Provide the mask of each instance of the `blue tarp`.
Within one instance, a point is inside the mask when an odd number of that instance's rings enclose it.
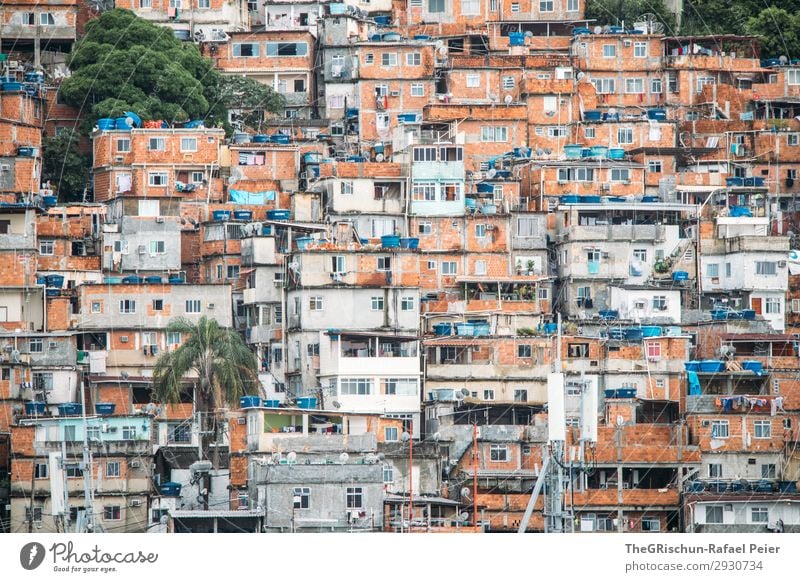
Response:
[[[276,191],[249,192],[230,189],[229,191],[231,202],[235,204],[244,204],[255,205],[264,204],[268,201],[275,201]]]
[[[701,395],[702,391],[697,373],[693,371],[687,371],[687,377],[689,385],[689,395]]]

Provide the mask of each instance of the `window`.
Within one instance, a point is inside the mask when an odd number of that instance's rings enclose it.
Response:
[[[165,254],[165,241],[161,240],[154,240],[149,242],[149,251],[151,255],[158,254]]]
[[[519,402],[526,402],[528,399],[528,394],[526,389],[515,389],[513,395],[514,401]]]
[[[778,297],[768,297],[765,301],[765,314],[781,314],[781,299]]]
[[[616,58],[616,44],[604,44],[603,47],[603,58]]]
[[[502,79],[502,88],[505,89],[513,89],[515,86],[515,80],[513,76],[503,76]]]
[[[489,401],[493,401],[495,398],[495,393],[493,389],[485,389],[483,392],[483,399]]]
[[[191,427],[185,424],[173,424],[168,426],[168,443],[180,444],[181,443],[190,444],[192,439],[191,431]]]
[[[632,144],[633,142],[633,128],[618,128],[617,133],[617,140],[619,145]]]
[[[201,300],[196,299],[192,300],[185,300],[185,313],[201,313]]]
[[[378,257],[377,262],[377,271],[391,271],[391,257]]]
[[[590,139],[594,139],[596,134],[595,131],[596,128],[592,127],[584,127],[584,134],[585,138]]]
[[[121,476],[121,466],[119,461],[110,461],[106,463],[105,477],[110,478],[117,478]]]
[[[29,338],[29,351],[32,353],[43,353],[43,338]]]
[[[715,263],[709,263],[707,266],[707,276],[713,278],[719,277],[719,264]]]
[[[385,67],[393,67],[397,65],[397,53],[382,53],[381,58],[381,65]]]
[[[713,420],[711,423],[711,438],[729,438],[729,420]]]
[[[373,381],[369,378],[344,378],[340,380],[340,394],[345,395],[369,395],[372,393]]]
[[[226,273],[227,279],[239,279],[240,275],[240,265],[228,265],[226,268]]]
[[[660,521],[656,518],[649,518],[643,517],[641,521],[641,527],[642,531],[651,532],[656,532],[660,531]]]
[[[366,53],[365,56],[365,64],[369,65],[374,63],[374,54],[372,53]]]
[[[122,431],[122,440],[134,440],[136,437],[136,427],[132,426],[123,426]]]
[[[662,296],[654,296],[652,300],[652,304],[653,310],[662,311],[667,309],[667,300],[666,296]]]
[[[481,142],[508,142],[508,128],[506,127],[483,126],[481,129]]]
[[[751,523],[768,523],[768,507],[751,507]]]
[[[415,396],[418,392],[418,380],[413,378],[386,378],[381,380],[382,394],[390,395]]]
[[[121,519],[121,508],[118,504],[113,506],[104,506],[103,517],[104,521],[116,521]]]
[[[48,463],[36,463],[34,469],[34,479],[45,479],[49,477],[48,468]]]
[[[393,467],[388,464],[383,464],[383,484],[389,484],[393,483],[394,479]]]
[[[644,79],[640,78],[629,78],[625,80],[625,92],[628,94],[640,94],[644,93]]]
[[[116,141],[116,149],[118,153],[127,153],[131,151],[130,146],[131,148],[130,138],[118,138]]]
[[[140,8],[149,9],[152,7],[152,0],[139,0],[139,6]]]
[[[633,259],[645,262],[647,261],[647,250],[645,249],[634,249],[633,254]]]
[[[363,488],[359,487],[348,487],[346,490],[346,509],[359,509],[363,507]]]
[[[611,176],[611,181],[620,182],[630,182],[630,172],[629,168],[611,168],[610,174]]]
[[[634,42],[634,57],[639,58],[643,58],[647,57],[647,42]]]
[[[648,172],[655,173],[660,173],[663,171],[662,164],[661,160],[648,160]]]
[[[487,269],[488,265],[486,260],[476,260],[474,264],[474,274],[479,276],[483,276],[487,274]]]
[[[83,472],[77,464],[70,464],[65,467],[66,476],[69,478],[79,478],[83,476]]]
[[[715,79],[712,77],[701,77],[703,76],[697,78],[696,83],[696,92],[701,93],[706,85],[711,85],[715,84]]]
[[[723,524],[723,506],[719,505],[709,505],[705,507],[706,511],[706,518],[705,520],[707,524]]]
[[[756,261],[756,271],[757,275],[766,275],[771,276],[777,274],[777,262]]]
[[[50,391],[53,390],[53,372],[34,372],[32,376],[33,384],[34,388],[38,390]]]
[[[210,0],[198,0],[198,8],[201,9],[209,9],[210,7]]]
[[[532,346],[529,344],[521,344],[517,346],[518,350],[517,356],[520,358],[532,358]]]
[[[259,47],[259,43],[233,43],[233,57],[258,57],[260,53]]]
[[[712,463],[708,465],[708,478],[723,478],[723,465],[720,463]]]
[[[129,314],[136,313],[136,300],[120,300],[119,305],[119,309],[120,313]]]
[[[579,10],[579,0],[567,0],[567,6],[566,8],[567,12],[578,12]]]
[[[410,53],[406,53],[406,65],[411,66],[417,66],[421,65],[421,52],[412,52]]]
[[[476,224],[475,227],[475,237],[478,238],[482,238],[486,237],[486,226],[488,225],[480,223],[482,224]]]
[[[162,311],[163,309],[163,299],[153,299],[152,302],[152,307],[153,311]]]
[[[652,78],[651,81],[651,94],[660,94],[663,92],[662,83],[662,78]]]
[[[425,95],[424,84],[420,83],[411,83],[410,93],[412,97],[422,97]]]
[[[399,431],[397,427],[385,427],[384,432],[384,437],[385,441],[390,442],[397,442],[399,439]]]
[[[389,129],[390,125],[390,115],[387,113],[376,113],[376,129],[379,131],[384,131]]]
[[[371,296],[371,311],[384,311],[384,296]]]
[[[437,157],[436,158],[437,152],[435,147],[422,147],[414,149],[414,162],[431,162],[436,161]]]
[[[441,271],[443,275],[457,275],[458,272],[457,263],[456,261],[443,261],[441,264]]]
[[[309,299],[309,307],[310,311],[322,311],[324,307],[323,296],[310,296]]]
[[[646,352],[648,361],[659,361],[661,358],[661,344],[658,342],[649,341],[651,342],[646,342]]]
[[[165,139],[162,137],[150,137],[148,143],[148,151],[165,151]]]
[[[433,271],[437,270],[437,265],[436,261],[426,261],[426,265],[427,269]]]
[[[55,20],[53,14],[49,13],[40,13],[40,26],[50,26],[55,25]]]
[[[418,225],[418,234],[425,235],[432,234],[432,222],[419,222]]]
[[[539,236],[539,223],[536,217],[525,216],[517,217],[517,229],[516,236],[522,238],[531,238]]]
[[[480,87],[480,74],[466,74],[466,88],[476,88]]]
[[[346,258],[343,256],[332,256],[331,259],[331,272],[336,273],[342,274],[346,272]]]
[[[568,130],[566,126],[552,126],[547,128],[547,135],[552,138],[565,137],[568,135]]]
[[[181,140],[181,147],[180,145],[181,152],[197,152],[197,137],[182,137]]]
[[[306,56],[308,52],[308,44],[305,42],[266,42],[266,55],[273,57],[293,57]]]
[[[297,487],[293,489],[293,509],[310,509],[310,487]]]
[[[539,0],[539,12],[554,12],[554,0]]]
[[[800,85],[800,69],[790,69],[786,71],[787,84],[794,86]]]
[[[767,420],[755,420],[754,423],[754,437],[758,439],[771,439],[771,421]]]
[[[515,2],[516,3],[512,3],[510,9],[512,13],[519,13],[520,11],[520,7],[519,3]]]
[[[508,455],[508,450],[506,445],[502,444],[494,444],[490,446],[490,460],[494,462],[505,462],[509,460]]]
[[[168,185],[168,177],[167,173],[159,172],[148,173],[148,182],[149,186],[158,187],[164,187]]]
[[[42,518],[43,508],[40,506],[34,506],[32,514],[31,516],[31,510],[30,506],[25,508],[26,518],[26,522],[41,522]]]
[[[415,308],[415,301],[413,296],[403,296],[401,299],[401,311],[413,311]]]
[[[54,255],[54,251],[55,241],[51,240],[41,240],[39,244],[39,251],[40,255],[46,256],[50,256]]]
[[[775,479],[777,474],[776,464],[771,463],[769,464],[761,464],[761,479]]]
[[[441,200],[446,201],[453,202],[461,200],[462,187],[462,183],[458,182],[442,182],[440,188]]]
[[[595,87],[598,94],[612,94],[616,92],[615,83],[615,79],[611,78],[598,78],[591,81]]]

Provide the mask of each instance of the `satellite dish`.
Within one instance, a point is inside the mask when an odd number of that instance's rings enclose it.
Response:
[[[17,363],[20,361],[21,351],[14,349],[11,354],[12,360],[13,362]]]
[[[348,453],[344,452],[342,452],[339,456],[339,461],[342,465],[343,464],[347,463],[349,457]]]
[[[470,395],[470,391],[467,389],[465,388],[460,391],[460,392],[464,398],[471,396]]]
[[[532,31],[529,30],[524,33],[524,37],[527,38],[532,38],[533,36],[533,35]]]
[[[467,521],[469,518],[469,513],[467,512],[462,512],[460,515],[461,520],[463,521]]]
[[[490,168],[486,173],[486,177],[487,179],[491,179],[495,177],[496,175],[496,169],[492,168]]]
[[[779,61],[781,65],[785,65],[788,64],[789,61],[787,56],[783,55],[782,54],[779,58]]]
[[[161,415],[162,411],[162,407],[158,406],[156,406],[154,410],[154,416],[158,416]]]
[[[442,435],[438,432],[437,432],[433,434],[433,440],[438,442],[440,440],[441,436]]]
[[[585,73],[579,71],[576,75],[576,79],[579,81],[583,79],[585,77]]]
[[[124,379],[128,379],[129,377],[129,373],[126,371],[122,371],[120,374],[120,376]]]
[[[613,116],[617,114],[617,112],[616,108],[612,107],[608,109],[608,112],[609,116]]]
[[[470,496],[470,489],[467,487],[463,487],[460,492],[461,496],[462,497],[469,498]]]
[[[545,153],[546,152],[542,149],[537,148],[536,153],[538,157],[542,157]]]
[[[337,409],[341,408],[341,404],[339,401],[335,400],[332,401],[332,406],[336,409]]]
[[[601,26],[595,26],[593,30],[594,32],[594,34],[601,34],[603,29],[602,28]]]
[[[506,94],[504,98],[504,102],[506,105],[510,105],[513,101],[513,96],[509,94]]]
[[[377,454],[377,458],[381,461],[383,461],[385,458],[385,454],[381,452]]]
[[[378,153],[375,158],[377,162],[383,162],[385,158],[383,153]]]
[[[643,23],[646,27],[646,33],[651,34],[659,34],[664,32],[664,26],[663,24],[654,13],[646,13],[633,20],[636,23]]]
[[[460,401],[464,399],[464,395],[463,394],[461,391],[457,391],[454,396],[457,401]]]
[[[297,459],[297,455],[296,452],[292,451],[287,454],[287,462],[290,464],[295,464]]]

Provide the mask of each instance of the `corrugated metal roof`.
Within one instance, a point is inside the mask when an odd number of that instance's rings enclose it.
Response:
[[[230,519],[233,518],[246,518],[261,517],[265,515],[265,511],[262,509],[258,510],[178,510],[170,511],[169,515],[174,518],[179,519],[197,519],[220,518]]]

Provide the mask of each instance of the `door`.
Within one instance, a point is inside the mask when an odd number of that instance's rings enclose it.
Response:
[[[762,313],[762,298],[751,297],[751,309],[755,310],[756,315],[761,315]]]

